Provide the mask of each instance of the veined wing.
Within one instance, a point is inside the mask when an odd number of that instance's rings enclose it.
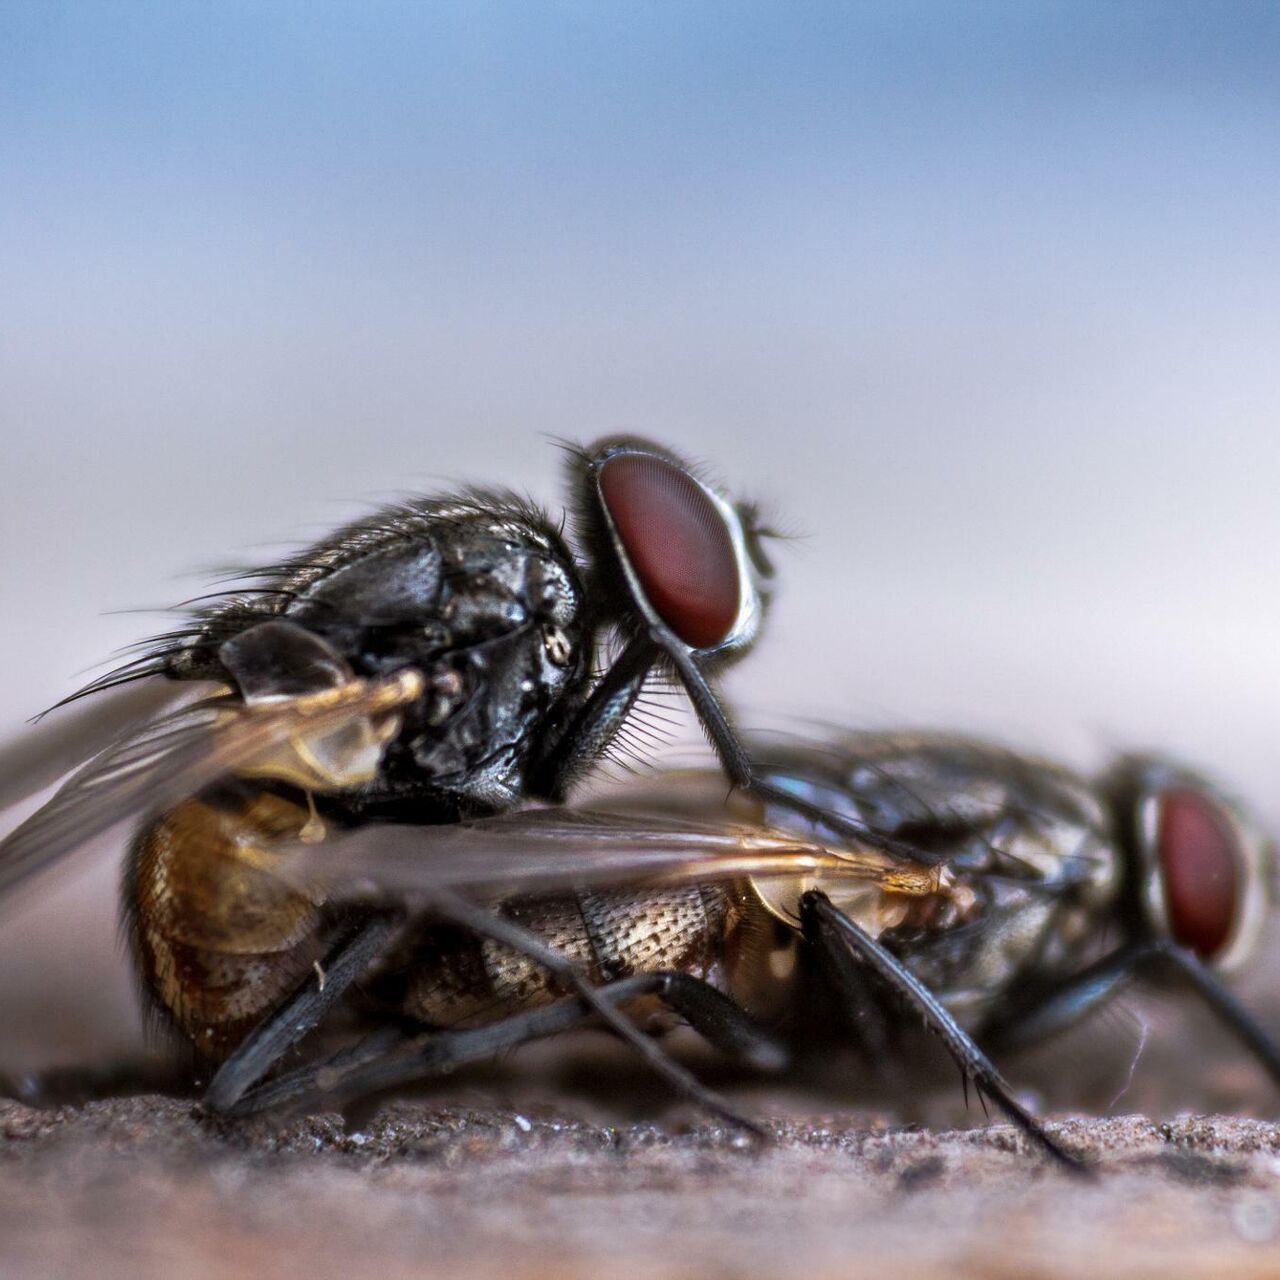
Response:
[[[419,672],[409,668],[377,681],[354,680],[319,693],[246,704],[230,694],[210,698],[162,716],[113,743],[67,780],[51,799],[0,842],[0,902],[36,874],[115,826],[162,810],[228,774],[298,778],[308,767],[325,777],[339,757],[359,756],[362,769],[374,768],[386,728],[396,711],[421,695],[423,683]],[[351,730],[376,725],[376,732],[353,735]],[[361,775],[352,772],[343,784],[361,781]]]
[[[429,896],[433,890],[466,890],[500,897],[635,885],[668,886],[741,878],[839,876],[874,884],[888,891],[918,895],[937,892],[940,868],[906,863],[874,849],[832,848],[777,829],[727,822],[716,824],[656,814],[548,808],[436,826],[372,824],[348,832],[331,833],[320,843],[295,846],[274,870],[301,887],[337,899]]]

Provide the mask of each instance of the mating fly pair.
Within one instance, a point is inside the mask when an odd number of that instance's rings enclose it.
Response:
[[[446,1069],[591,1018],[610,1025],[674,1083],[712,1109],[739,1118],[639,1029],[683,1019],[719,1047],[764,1068],[783,1065],[800,1004],[831,997],[868,1053],[883,1054],[904,1006],[936,1032],[975,1084],[1056,1157],[1069,1160],[978,1048],[1075,1017],[1144,965],[1169,965],[1188,977],[1276,1072],[1280,1054],[1211,976],[1210,965],[1248,950],[1262,910],[1263,846],[1209,789],[1190,778],[1166,785],[1154,764],[1094,787],[1054,767],[969,743],[863,737],[781,751],[740,741],[708,681],[715,668],[746,651],[760,629],[769,569],[750,507],[735,507],[674,456],[640,440],[612,440],[572,455],[581,566],[554,525],[524,501],[485,491],[408,503],[346,529],[195,616],[192,625],[86,691],[98,693],[151,676],[201,683],[203,697],[113,741],[0,846],[0,892],[121,820],[145,820],[131,848],[122,898],[147,1003],[215,1070],[205,1105],[232,1115],[359,1095]],[[610,748],[655,668],[682,682],[722,764],[720,775],[664,778],[661,813],[521,808],[526,800],[556,800]],[[334,1006],[358,1004],[377,1028],[334,1059],[279,1074],[285,1056]],[[1108,957],[1092,954],[1107,922],[1119,922],[1128,944]],[[618,657],[597,674],[601,646],[612,634]],[[724,775],[739,789],[738,809],[724,807]],[[121,729],[111,713],[80,736]]]
[[[652,674],[672,675],[683,685],[732,785],[765,796],[771,784],[756,773],[709,680],[713,673],[750,649],[762,624],[771,569],[752,507],[733,504],[682,460],[647,441],[616,437],[570,455],[579,562],[557,524],[529,503],[506,491],[472,490],[444,498],[410,500],[343,529],[285,563],[249,573],[246,586],[196,610],[188,627],[150,642],[140,657],[81,691],[112,700],[63,728],[60,741],[88,763],[0,846],[0,896],[96,835],[126,820],[143,821],[129,855],[122,901],[144,992],[158,1019],[179,1031],[208,1063],[223,1063],[206,1100],[214,1109],[230,1109],[341,996],[345,986],[376,966],[403,931],[400,911],[369,911],[285,883],[274,867],[292,841],[332,843],[343,829],[455,823],[463,818],[507,812],[530,800],[557,800],[610,749]],[[494,914],[442,889],[430,895],[429,913],[524,951],[552,969],[590,1009],[688,1090],[712,1101],[572,964]],[[131,686],[157,680],[200,692],[197,700],[133,726]],[[29,790],[72,759],[54,749],[29,773]],[[596,670],[610,641],[618,656]]]

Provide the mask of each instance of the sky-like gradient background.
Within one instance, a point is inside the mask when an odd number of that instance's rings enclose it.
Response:
[[[808,715],[858,725],[918,723],[982,730],[1095,765],[1112,745],[1164,744],[1225,774],[1280,826],[1280,8],[1270,3],[467,4],[0,3],[0,653],[0,726],[9,729],[74,687],[81,671],[158,620],[106,611],[165,604],[203,589],[185,572],[302,539],[388,495],[469,478],[513,483],[559,503],[557,437],[637,430],[700,457],[809,536],[778,554],[783,582],[766,642],[730,685],[749,725]]]

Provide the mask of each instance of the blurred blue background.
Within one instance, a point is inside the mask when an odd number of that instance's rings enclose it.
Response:
[[[0,2],[0,576],[6,728],[66,693],[109,650],[157,627],[157,620],[105,611],[165,604],[203,589],[180,573],[304,538],[392,493],[473,478],[514,483],[557,505],[560,462],[546,437],[641,431],[701,458],[808,536],[779,553],[783,583],[766,643],[730,686],[749,724],[812,715],[858,724],[944,723],[1051,748],[1092,766],[1111,745],[1165,744],[1226,774],[1279,824],[1280,548],[1280,10],[1273,3],[461,4],[28,4]]]

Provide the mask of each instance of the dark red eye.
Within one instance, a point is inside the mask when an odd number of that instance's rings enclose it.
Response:
[[[1169,790],[1161,796],[1157,846],[1170,927],[1174,940],[1206,959],[1215,955],[1227,941],[1235,922],[1240,884],[1240,852],[1235,832],[1220,808],[1202,793],[1189,787]]]
[[[741,596],[737,555],[723,515],[702,487],[678,465],[652,454],[624,453],[606,459],[599,471],[600,489],[627,556],[654,610],[680,639],[693,648],[709,648],[722,642],[729,634],[738,615]]]

